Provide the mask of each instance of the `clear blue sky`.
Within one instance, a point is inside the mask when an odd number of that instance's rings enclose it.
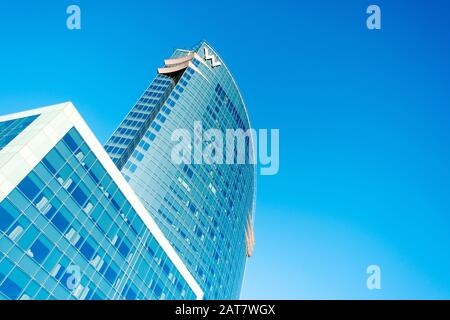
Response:
[[[100,140],[104,142],[155,75],[156,68],[178,47],[189,47],[201,39],[207,40],[218,50],[236,78],[248,107],[254,128],[279,128],[281,136],[280,173],[276,176],[259,177],[256,219],[256,255],[249,260],[242,298],[450,298],[450,90],[449,5],[447,1],[373,1],[382,8],[382,31],[369,31],[365,26],[367,1],[311,1],[285,0],[271,1],[120,1],[16,0],[0,5],[0,113],[4,114],[69,100],[73,101]],[[66,9],[69,4],[79,4],[82,11],[82,31],[70,31],[65,28]],[[373,292],[366,289],[366,266],[378,264],[382,271],[382,290]]]

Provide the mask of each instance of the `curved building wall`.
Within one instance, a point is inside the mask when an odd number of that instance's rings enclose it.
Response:
[[[188,164],[175,165],[171,159],[171,151],[175,144],[170,138],[175,129],[186,129],[194,136],[194,123],[200,120],[204,131],[210,128],[218,129],[225,133],[227,129],[249,129],[250,125],[244,104],[237,87],[225,64],[208,44],[202,42],[191,50],[176,50],[164,67],[159,69],[158,75],[106,145],[106,149],[115,160],[127,180],[161,228],[203,290],[206,299],[239,299],[247,255],[246,230],[254,210],[255,186],[255,168],[253,164]],[[135,130],[130,120],[142,117],[135,125],[146,128],[142,136],[122,134],[128,130]],[[142,109],[150,102],[152,106],[151,115]],[[136,140],[135,148],[128,149],[126,144]],[[247,150],[251,147],[251,141],[248,141]]]

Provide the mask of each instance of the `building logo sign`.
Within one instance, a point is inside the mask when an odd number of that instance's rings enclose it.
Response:
[[[213,68],[221,65],[221,63],[217,58],[216,56],[210,53],[208,48],[206,47],[204,47],[204,57],[205,61],[211,60],[211,65]]]

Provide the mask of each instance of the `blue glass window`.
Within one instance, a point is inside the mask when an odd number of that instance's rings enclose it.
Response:
[[[87,241],[81,246],[80,250],[83,255],[84,255],[87,260],[91,260],[93,256],[95,251],[93,247]]]
[[[21,288],[14,282],[9,278],[6,278],[3,283],[0,287],[0,292],[7,296],[9,299],[13,300],[17,300],[21,291]]]
[[[151,287],[151,288],[153,291],[156,297],[158,298],[160,297],[162,293],[162,289],[159,284],[158,284],[155,282],[154,281]]]
[[[63,139],[64,141],[71,150],[75,152],[78,149],[78,145],[75,141],[70,134],[66,135],[65,135]]]
[[[39,233],[38,229],[33,225],[31,225],[28,229],[22,236],[19,241],[20,246],[21,246],[26,249],[28,249],[33,242],[37,237]]]
[[[117,278],[117,273],[113,268],[111,265],[106,271],[105,274],[106,279],[112,284],[114,284],[114,283]]]
[[[48,255],[50,251],[49,247],[43,243],[45,242],[49,242],[41,239],[37,239],[30,249],[33,254],[34,259],[40,263],[42,263]]]
[[[169,98],[168,97],[167,102],[169,105],[169,106],[174,107],[175,106],[175,102],[171,99]]]
[[[0,230],[4,232],[9,228],[14,221],[14,219],[9,213],[9,212],[4,209],[3,206],[0,206]]]
[[[0,151],[25,129],[39,116],[37,115],[29,117],[11,120],[0,123]]]
[[[69,223],[65,218],[60,212],[57,212],[52,220],[52,221],[57,228],[63,233],[67,228],[69,224]]]
[[[83,191],[80,186],[78,186],[73,190],[72,195],[78,204],[82,207],[83,207],[87,200],[87,196]]]
[[[119,249],[118,247],[120,253],[125,257],[127,256],[130,251],[130,249],[126,244],[125,242],[122,242],[119,247]]]
[[[129,169],[131,172],[135,172],[137,168],[136,164],[131,164]]]
[[[136,297],[137,296],[135,292],[133,291],[135,290],[129,289],[126,295],[126,299],[129,300],[134,300]]]
[[[28,199],[32,200],[36,197],[40,190],[39,189],[31,180],[27,175],[18,186],[18,188],[22,191],[24,195],[28,197]]]
[[[200,63],[199,60],[195,59],[192,60],[192,61],[194,65],[198,67]]]

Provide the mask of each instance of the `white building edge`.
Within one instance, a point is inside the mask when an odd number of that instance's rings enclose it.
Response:
[[[150,231],[195,294],[198,300],[203,299],[203,291],[146,209],[108,155],[102,146],[71,102],[59,104],[3,116],[0,116],[0,122],[38,115],[36,119],[0,151],[0,203],[12,191],[56,145],[71,129],[75,128],[95,155]]]

